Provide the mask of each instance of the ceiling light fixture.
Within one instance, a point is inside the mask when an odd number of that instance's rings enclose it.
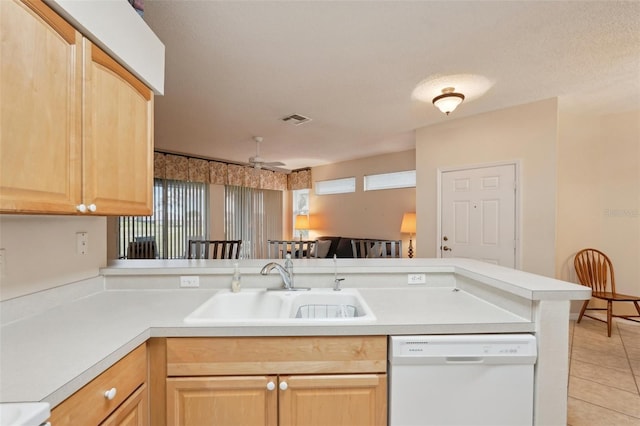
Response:
[[[455,110],[458,105],[462,103],[465,98],[463,94],[454,92],[454,87],[447,87],[442,90],[442,94],[434,98],[432,102],[440,111],[448,115]]]

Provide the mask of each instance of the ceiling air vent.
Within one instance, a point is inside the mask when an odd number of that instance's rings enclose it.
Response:
[[[300,125],[310,121],[312,119],[298,114],[292,114],[283,118],[282,117],[282,121],[294,124],[295,125]]]

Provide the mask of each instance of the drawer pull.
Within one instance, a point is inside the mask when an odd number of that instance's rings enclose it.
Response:
[[[267,383],[267,390],[271,391],[275,389],[275,387],[276,387],[274,382],[272,381],[271,381]]]
[[[91,204],[88,206],[87,207],[90,212],[95,212],[97,209],[96,205],[94,204]]]
[[[106,399],[111,400],[113,400],[115,397],[117,393],[117,389],[114,387],[107,391],[106,391],[104,395]]]
[[[286,381],[282,381],[279,386],[282,391],[283,391],[287,390],[288,386],[288,385]]]

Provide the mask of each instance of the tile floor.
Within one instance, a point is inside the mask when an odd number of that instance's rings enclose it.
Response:
[[[606,324],[584,317],[579,325],[573,320],[570,325],[570,350],[568,416],[567,424],[573,426],[624,426],[629,425],[640,426],[640,324],[616,319],[612,331],[612,337],[607,337]]]

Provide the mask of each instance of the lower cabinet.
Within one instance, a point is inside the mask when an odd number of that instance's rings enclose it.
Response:
[[[210,424],[215,425],[266,425],[273,426],[277,425],[277,408],[278,396],[275,390],[276,376],[233,376],[231,377],[202,377],[168,378],[167,383],[167,407],[168,425],[181,425],[185,426]],[[267,389],[270,382],[274,388]]]
[[[349,425],[356,426],[385,425],[387,417],[387,391],[386,374],[356,374],[352,375],[342,374],[340,375],[302,375],[284,376],[279,378],[279,424],[285,426],[308,425]]]
[[[148,416],[148,396],[146,384],[143,384],[104,421],[100,426],[145,426],[149,425]]]
[[[146,343],[135,349],[97,377],[51,410],[50,423],[55,426],[98,425],[118,425],[139,426],[148,425],[148,400],[146,383],[147,377],[147,360]]]
[[[167,338],[167,364],[166,401],[167,425],[198,426],[203,424],[291,426],[319,425],[352,426],[387,425],[386,336],[354,337],[350,336],[328,337],[211,338]]]

